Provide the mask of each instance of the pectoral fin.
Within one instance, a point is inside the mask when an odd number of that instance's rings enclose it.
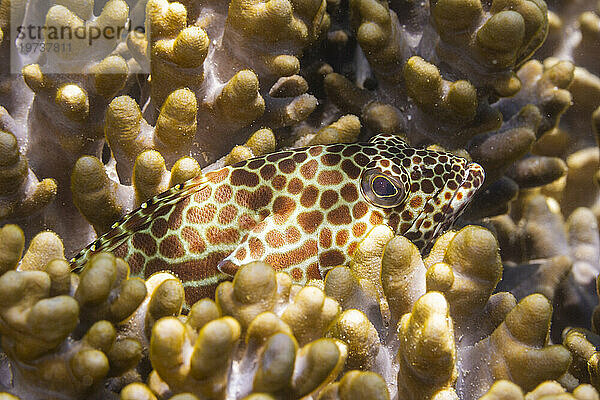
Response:
[[[275,228],[274,224],[273,217],[269,216],[255,226],[246,234],[242,238],[240,242],[233,252],[232,252],[217,265],[217,269],[221,272],[231,276],[234,276],[240,266],[255,261],[264,260],[265,256],[272,250],[265,237],[266,233]]]
[[[217,267],[220,272],[233,276],[241,265],[256,261],[263,261],[268,263],[277,271],[284,271],[290,274],[295,282],[303,283],[310,279],[322,279],[318,266],[318,244],[316,238],[304,238],[297,227],[279,222],[276,215],[271,215],[259,223],[246,234],[233,252],[219,263]]]

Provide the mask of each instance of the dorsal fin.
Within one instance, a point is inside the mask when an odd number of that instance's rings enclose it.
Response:
[[[111,251],[115,249],[129,238],[133,233],[141,230],[153,220],[156,214],[160,214],[165,207],[169,207],[196,192],[210,180],[207,176],[201,176],[189,180],[181,184],[176,185],[164,192],[157,195],[143,203],[135,210],[127,214],[120,220],[112,225],[111,229],[99,237],[83,249],[74,257],[70,260],[72,271],[79,272],[84,266],[92,254],[102,251]]]

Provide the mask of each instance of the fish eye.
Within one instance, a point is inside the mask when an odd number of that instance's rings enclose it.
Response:
[[[389,175],[377,169],[369,169],[363,175],[361,185],[361,190],[364,197],[371,203],[376,206],[383,208],[392,208],[401,205],[405,199],[405,192],[404,187],[396,177]]]
[[[390,180],[387,176],[381,175],[375,175],[371,181],[371,189],[377,196],[382,197],[392,197],[398,195],[398,190]]]

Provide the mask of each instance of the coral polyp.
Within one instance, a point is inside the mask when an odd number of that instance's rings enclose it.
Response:
[[[568,347],[547,343],[552,307],[542,294],[529,295],[518,303],[509,292],[492,293],[502,273],[498,245],[491,232],[472,225],[436,241],[434,259],[422,259],[416,247],[403,237],[391,234],[385,247],[373,245],[383,234],[372,232],[363,241],[362,255],[356,254],[349,266],[332,268],[323,287],[295,285],[290,274],[275,271],[262,261],[240,266],[233,281],[220,283],[214,298],[197,301],[184,316],[181,312],[185,297],[183,283],[170,273],[155,274],[146,281],[129,277],[129,265],[112,254],[101,252],[91,257],[80,276],[70,272],[60,250],[44,244],[61,242],[55,235],[41,234],[35,238],[17,268],[24,241],[22,230],[9,224],[1,230],[6,260],[0,286],[8,295],[2,317],[3,348],[11,360],[12,386],[22,397],[37,396],[51,389],[59,398],[77,398],[94,392],[108,397],[112,390],[121,391],[121,398],[156,397],[165,398],[185,392],[200,398],[239,398],[266,393],[275,398],[300,398],[304,396],[358,396],[364,392],[377,398],[425,398],[462,395],[467,398],[484,393],[496,380],[512,378],[526,390],[548,379],[558,379],[565,375],[573,356]],[[413,280],[427,283],[416,290],[411,285],[380,285],[399,276],[397,270],[412,271]],[[442,286],[435,277],[442,268],[456,276],[454,284]],[[467,286],[466,282],[481,282],[481,271],[490,269],[489,284]],[[379,261],[380,270],[369,272],[371,261],[363,256],[366,252]],[[459,359],[479,371],[475,387],[470,369],[458,366]],[[47,367],[64,371],[64,375],[45,373]],[[154,368],[144,376],[145,361]],[[464,297],[454,299],[452,295],[461,289]],[[348,380],[366,381],[366,388]],[[26,310],[26,319],[14,310]],[[398,330],[390,329],[390,323],[398,324]]]
[[[262,399],[478,399],[600,399],[600,233],[600,158],[597,140],[600,134],[600,4],[594,0],[432,0],[421,2],[402,0],[107,0],[0,0],[0,399]]]

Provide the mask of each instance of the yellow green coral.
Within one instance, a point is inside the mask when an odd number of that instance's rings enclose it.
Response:
[[[398,393],[413,398],[455,398],[473,379],[462,366],[466,361],[478,370],[480,389],[486,390],[496,379],[509,378],[528,390],[546,379],[557,379],[565,373],[572,355],[564,346],[547,344],[551,306],[542,295],[530,295],[516,305],[510,294],[491,294],[500,273],[497,242],[486,229],[472,226],[445,234],[436,242],[429,258],[423,260],[406,239],[373,232],[350,268],[333,268],[325,280],[325,292],[315,286],[292,286],[289,275],[274,272],[268,265],[258,262],[240,267],[233,281],[220,284],[215,301],[204,299],[191,306],[187,315],[181,315],[184,298],[183,285],[167,272],[154,275],[144,284],[141,280],[128,278],[128,264],[110,254],[100,253],[91,259],[81,276],[71,275],[62,255],[62,248],[39,247],[40,240],[60,242],[56,235],[34,240],[16,272],[24,241],[20,228],[8,225],[1,230],[4,273],[0,280],[12,294],[2,318],[3,347],[10,357],[29,363],[43,358],[43,365],[68,365],[75,381],[59,380],[62,393],[83,393],[137,366],[143,354],[143,343],[149,344],[149,360],[153,368],[146,385],[131,382],[120,394],[124,399],[178,396],[214,397],[235,390],[235,397],[285,396],[294,398],[317,393],[320,399],[351,399],[363,395],[389,399],[389,386],[375,373],[350,370],[376,371],[391,379],[385,368],[396,364],[399,371],[396,382]],[[421,294],[393,280],[377,289],[375,283],[404,269],[424,283]],[[444,292],[428,291],[431,279],[440,275],[440,265],[458,276],[444,286],[439,279],[433,287]],[[398,332],[388,331],[384,307],[387,302],[394,318],[407,311],[398,322]],[[236,379],[251,379],[252,387],[231,389]],[[473,331],[464,322],[482,316],[487,319]],[[35,327],[52,328],[53,335],[40,337]],[[67,338],[75,350],[64,354],[61,345]],[[472,339],[455,339],[456,325]],[[25,320],[13,310],[32,307]],[[75,331],[84,334],[79,342],[70,340]],[[464,308],[454,297],[467,298]],[[348,371],[339,382],[333,383],[343,370]],[[76,381],[85,374],[92,381]],[[363,311],[352,308],[354,304],[367,308]],[[485,280],[477,271],[491,274]],[[536,365],[531,369],[523,369],[522,365]],[[32,265],[28,271],[21,271],[25,265]],[[467,344],[479,340],[473,348]]]
[[[57,185],[55,180],[51,178],[46,178],[39,182],[37,178],[29,179],[30,168],[29,167],[27,157],[21,154],[18,147],[18,142],[13,134],[0,130],[0,153],[2,160],[0,163],[0,219],[19,217],[24,217],[36,212],[48,205],[55,198],[57,191]],[[24,196],[13,196],[19,192],[24,193]]]
[[[128,266],[110,254],[100,255],[89,262],[89,272],[79,281],[71,272],[61,250],[57,251],[50,246],[39,247],[36,241],[49,240],[38,236],[32,242],[17,268],[17,262],[25,239],[19,229],[9,225],[2,228],[2,236],[14,243],[8,250],[12,253],[12,259],[6,261],[7,270],[0,278],[0,285],[5,295],[0,321],[3,349],[14,361],[16,386],[27,384],[32,385],[28,391],[40,394],[47,390],[55,390],[65,396],[76,397],[100,388],[103,380],[109,374],[120,375],[137,365],[142,356],[142,347],[138,340],[122,335],[118,338],[115,326],[105,318],[118,322],[125,319],[133,313],[145,296],[146,291],[143,282],[127,280]],[[118,278],[115,264],[120,263],[121,270]],[[100,285],[90,284],[90,278]],[[78,287],[73,295],[73,286]]]
[[[151,1],[147,5],[147,33],[107,42],[94,55],[74,41],[74,54],[52,55],[24,67],[20,76],[0,72],[0,222],[20,222],[30,242],[24,257],[25,235],[13,224],[0,229],[0,270],[7,294],[2,319],[2,348],[17,369],[12,382],[0,378],[0,391],[35,383],[22,397],[44,396],[49,388],[67,398],[120,390],[122,399],[196,399],[230,390],[229,384],[247,387],[228,396],[249,399],[297,398],[306,394],[319,399],[458,398],[487,394],[483,398],[598,398],[588,382],[598,386],[598,360],[593,333],[580,329],[560,330],[570,324],[598,328],[594,280],[600,268],[598,229],[598,151],[596,141],[600,99],[598,72],[598,5],[591,2],[548,2],[533,0],[437,0],[425,6],[415,1],[233,1],[229,3]],[[416,145],[437,144],[481,163],[486,168],[486,184],[461,223],[492,215],[506,214],[480,222],[495,232],[472,226],[442,235],[426,258],[407,239],[379,226],[357,249],[350,264],[333,268],[324,281],[302,288],[264,264],[243,267],[235,281],[218,288],[215,302],[205,299],[183,312],[184,288],[175,276],[162,272],[145,281],[129,278],[125,262],[106,254],[92,260],[83,275],[72,275],[63,256],[80,248],[98,234],[148,198],[201,173],[201,167],[215,168],[287,147],[361,140],[380,132],[400,134]],[[140,6],[112,0],[103,7],[92,2],[60,1],[42,16],[50,25],[93,26],[123,25]],[[8,15],[24,19],[26,1],[0,3],[0,59],[9,60],[9,46],[14,40]],[[171,359],[160,345],[162,328],[171,326],[181,333],[185,344],[170,349],[181,358],[180,370],[170,375]],[[527,61],[549,30],[549,38],[532,61]],[[65,242],[52,232],[32,235],[45,228],[56,229]],[[230,351],[222,358],[211,345]],[[70,68],[70,74],[54,74],[59,67]],[[554,329],[548,328],[553,303]]]

